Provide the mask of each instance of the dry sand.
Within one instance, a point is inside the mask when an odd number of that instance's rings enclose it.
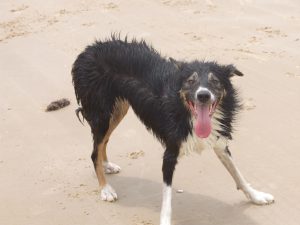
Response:
[[[196,225],[200,224],[211,225],[297,225],[300,220],[300,161],[300,14],[300,2],[296,0],[281,1],[265,0],[261,1],[245,0],[214,1],[174,0],[135,1],[57,0],[50,1],[28,0],[1,0],[0,5],[0,190],[0,224],[7,225],[147,225],[158,224],[161,198],[161,160],[163,149],[145,129],[131,111],[114,133],[109,146],[110,159],[122,167],[122,173],[107,178],[119,193],[119,200],[113,204],[101,202],[96,178],[90,158],[92,143],[88,125],[83,126],[77,121],[74,111],[77,107],[74,96],[70,72],[73,61],[83,48],[97,38],[104,38],[113,31],[120,31],[130,37],[145,38],[165,55],[181,59],[212,59],[224,63],[233,63],[246,75],[234,81],[240,90],[246,104],[236,128],[235,137],[231,144],[233,156],[242,171],[254,187],[274,194],[277,203],[262,207],[249,204],[241,192],[236,192],[234,183],[212,151],[205,151],[202,155],[183,158],[178,165],[174,180],[173,224]],[[49,113],[43,112],[49,102],[64,97],[69,98],[72,105],[59,111]],[[133,152],[144,152],[138,157],[128,157]],[[176,189],[184,189],[183,193],[176,193]]]

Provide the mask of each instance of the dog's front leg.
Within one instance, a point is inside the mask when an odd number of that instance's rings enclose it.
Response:
[[[260,205],[269,204],[274,202],[274,197],[270,194],[258,191],[251,187],[249,183],[247,183],[247,182],[233,162],[230,151],[229,151],[227,143],[227,140],[223,138],[219,138],[214,148],[214,150],[218,157],[229,172],[232,176],[236,183],[238,191],[240,189],[245,193],[246,197],[250,199],[253,203]]]
[[[177,159],[179,151],[179,148],[174,146],[171,148],[167,148],[164,154],[163,161],[162,171],[163,173],[163,183],[164,181],[163,188],[163,197],[162,204],[160,221],[160,225],[170,225],[171,223],[171,211],[172,187],[171,188],[173,175],[177,161]]]

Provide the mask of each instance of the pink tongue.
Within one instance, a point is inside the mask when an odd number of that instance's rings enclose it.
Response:
[[[211,132],[211,119],[209,116],[209,106],[196,106],[197,114],[197,118],[195,128],[196,135],[201,138],[205,138],[209,136]]]

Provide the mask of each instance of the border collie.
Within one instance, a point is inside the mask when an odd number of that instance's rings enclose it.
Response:
[[[237,189],[241,189],[249,200],[258,205],[269,204],[274,201],[273,195],[255,190],[249,185],[232,161],[231,154],[228,147],[228,140],[232,139],[232,122],[240,108],[237,93],[230,80],[234,76],[244,76],[234,65],[220,65],[215,62],[208,62],[195,60],[190,62],[177,61],[171,58],[164,58],[152,47],[144,41],[122,39],[113,35],[110,39],[103,41],[97,41],[88,47],[79,55],[74,64],[72,70],[73,83],[77,100],[81,107],[76,111],[77,117],[80,111],[84,119],[89,123],[93,137],[93,151],[91,156],[95,169],[101,190],[101,196],[102,200],[111,202],[117,200],[117,195],[114,189],[106,182],[105,173],[111,174],[120,172],[120,167],[108,160],[106,148],[110,135],[127,113],[130,105],[135,113],[148,129],[152,131],[165,148],[162,167],[163,177],[163,195],[160,225],[171,225],[171,187],[173,174],[178,157],[190,151],[195,151],[199,152],[206,148],[213,149],[218,157],[232,176],[237,185]]]

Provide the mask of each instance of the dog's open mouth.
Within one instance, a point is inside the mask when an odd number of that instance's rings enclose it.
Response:
[[[203,104],[195,103],[191,101],[188,102],[188,103],[191,110],[196,120],[194,127],[196,135],[201,138],[205,138],[209,136],[211,132],[211,118],[217,106],[218,102],[216,101],[210,104]]]

